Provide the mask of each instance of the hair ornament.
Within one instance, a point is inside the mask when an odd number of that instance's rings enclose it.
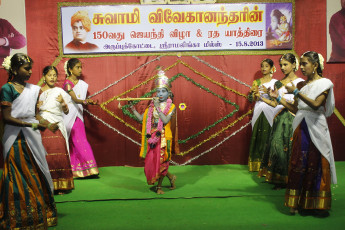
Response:
[[[11,65],[11,59],[13,55],[9,55],[11,56],[7,56],[4,60],[2,64],[2,65],[6,71],[10,71]]]
[[[318,54],[319,62],[321,70],[325,69],[324,68],[324,60],[323,56],[319,53]]]
[[[272,74],[276,72],[276,67],[273,65],[271,73],[272,73]]]
[[[295,70],[296,72],[299,68],[299,61],[298,57],[295,56],[295,63],[296,65]]]
[[[67,60],[64,64],[64,69],[67,76],[69,76],[68,69],[68,62]]]

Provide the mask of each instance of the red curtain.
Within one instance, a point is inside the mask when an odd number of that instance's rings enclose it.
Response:
[[[179,139],[185,141],[179,146],[185,156],[174,156],[173,161],[179,164],[247,164],[249,142],[251,134],[250,115],[247,114],[253,106],[247,101],[245,97],[253,80],[260,77],[260,62],[265,58],[272,58],[278,70],[273,77],[280,79],[284,76],[279,70],[279,61],[280,55],[225,55],[185,56],[181,56],[164,56],[157,59],[158,56],[118,56],[81,58],[83,65],[83,78],[89,85],[89,95],[97,94],[91,98],[104,102],[129,90],[153,76],[155,67],[159,65],[170,68],[167,72],[168,77],[176,79],[172,82],[172,90],[175,96],[174,101],[177,107],[182,102],[188,107],[184,110],[177,109],[179,134]],[[113,115],[97,106],[88,106],[84,115],[87,134],[99,166],[110,166],[119,165],[142,166],[144,161],[139,158],[139,151],[140,135],[137,131],[141,129],[141,125],[117,108],[117,102],[113,101],[105,106]],[[58,44],[58,28],[57,24],[58,0],[43,1],[39,0],[26,1],[28,53],[35,61],[31,83],[37,83],[41,75],[41,71],[44,66],[52,64],[59,55]],[[321,53],[326,57],[326,0],[296,0],[295,21],[295,50],[299,55],[308,50],[313,50]],[[345,116],[344,97],[344,80],[345,64],[325,64],[324,76],[330,78],[335,85],[334,89],[336,101],[336,108]],[[345,160],[341,144],[345,135],[345,128],[336,116],[334,114],[328,119],[336,160]],[[123,96],[138,97],[152,90],[153,82],[150,81]],[[60,87],[65,77],[63,65],[67,58],[62,58],[57,65],[59,72],[59,79]],[[141,102],[136,106],[139,113],[143,111],[148,102]],[[5,82],[7,78],[5,72],[1,70],[1,83]],[[101,92],[99,91],[112,84],[112,86]],[[84,2],[96,2],[99,0],[81,1]],[[82,2],[78,0],[71,0],[68,2]],[[139,2],[126,0],[127,3]],[[296,74],[303,77],[300,71]],[[113,3],[125,1],[109,1]]]

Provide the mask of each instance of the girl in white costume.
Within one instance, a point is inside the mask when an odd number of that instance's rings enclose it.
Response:
[[[3,139],[4,166],[0,184],[0,229],[44,229],[57,224],[57,214],[54,199],[52,194],[53,188],[52,179],[50,175],[48,165],[45,158],[46,152],[42,144],[41,136],[38,129],[46,129],[45,125],[39,124],[40,116],[36,115],[36,106],[39,93],[40,87],[26,82],[30,77],[32,73],[32,66],[33,62],[31,58],[24,54],[16,54],[11,57],[7,57],[4,61],[3,66],[8,71],[9,77],[8,81],[1,89],[0,97],[2,117],[5,124]]]
[[[249,102],[256,101],[255,103],[252,121],[252,135],[250,143],[248,165],[249,171],[254,172],[260,169],[261,160],[267,143],[273,122],[273,119],[277,111],[275,108],[269,105],[262,100],[270,98],[266,89],[274,88],[274,84],[277,80],[272,78],[273,73],[276,71],[273,61],[270,59],[264,59],[261,63],[261,72],[263,77],[254,81],[248,97]]]
[[[43,145],[45,146],[47,153],[47,159],[54,186],[54,191],[61,194],[69,191],[74,188],[74,184],[68,148],[68,140],[67,133],[63,118],[63,114],[68,114],[69,110],[68,105],[71,101],[71,97],[61,88],[55,86],[58,74],[57,69],[53,66],[46,66],[43,70],[43,79],[45,84],[41,89],[41,93],[39,97],[39,113],[42,118],[41,123],[51,127],[52,131],[48,129],[41,131]]]
[[[301,71],[309,79],[303,84],[287,86],[288,91],[293,93],[297,99],[293,105],[287,105],[291,111],[297,111],[296,116],[293,122],[293,128],[294,132],[292,153],[289,170],[289,177],[285,199],[285,205],[290,207],[290,214],[296,214],[298,210],[309,209],[315,210],[316,215],[328,216],[328,211],[331,207],[331,183],[337,183],[333,152],[331,140],[326,118],[332,114],[335,107],[333,89],[333,84],[329,79],[322,77],[323,63],[324,59],[321,55],[315,52],[310,51],[303,54],[301,58]],[[280,102],[285,105],[287,103],[283,98]]]

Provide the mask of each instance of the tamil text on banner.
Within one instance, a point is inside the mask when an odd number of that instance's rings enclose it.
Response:
[[[193,5],[193,8],[189,5],[97,5],[75,6],[61,6],[62,54],[99,53],[160,52],[175,51],[200,51],[223,50],[254,50],[277,49],[292,49],[293,39],[292,29],[293,25],[292,3],[248,3]]]

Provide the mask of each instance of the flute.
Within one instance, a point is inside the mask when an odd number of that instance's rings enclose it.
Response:
[[[125,101],[140,100],[153,100],[153,98],[117,98],[118,101]]]

